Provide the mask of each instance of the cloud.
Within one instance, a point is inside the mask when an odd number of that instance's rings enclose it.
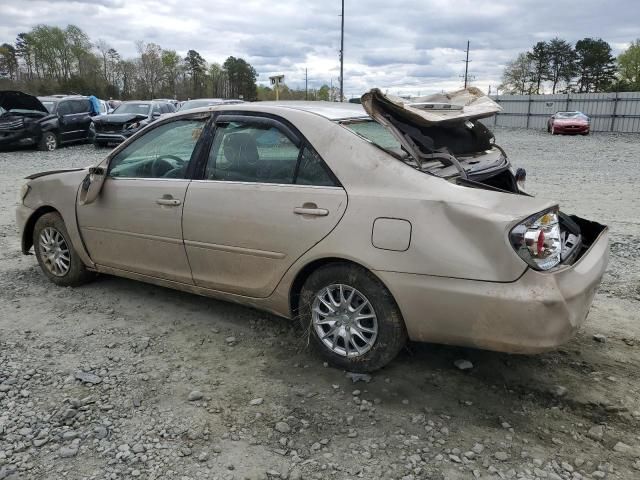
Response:
[[[611,44],[617,54],[638,36],[637,19],[640,15],[640,3],[635,0],[618,0],[605,5],[599,0],[583,0],[578,4],[553,0],[423,0],[369,0],[365,2],[345,1],[345,90],[348,95],[357,95],[374,86],[396,93],[425,93],[460,87],[464,70],[463,58],[467,40],[471,41],[470,70],[475,84],[485,89],[499,83],[505,63],[538,41],[558,36],[572,42],[588,36],[603,38]],[[91,0],[0,0],[0,43],[14,41],[16,35],[42,23],[64,27],[72,23],[86,31],[93,40],[103,39],[126,57],[135,56],[135,41],[155,42],[184,56],[189,48],[199,51],[208,61],[221,63],[230,55],[243,57],[257,69],[260,82],[267,82],[269,74],[282,73],[290,86],[303,86],[306,67],[311,88],[339,81],[340,5],[339,0],[284,0],[279,2],[261,0]]]

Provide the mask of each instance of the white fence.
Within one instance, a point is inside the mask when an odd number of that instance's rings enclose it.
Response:
[[[640,92],[614,92],[612,93],[602,93],[539,95],[500,95],[491,97],[503,107],[503,111],[485,121],[487,126],[498,126],[522,128],[546,129],[548,118],[558,111],[580,111],[591,117],[591,131],[629,132],[640,132]]]

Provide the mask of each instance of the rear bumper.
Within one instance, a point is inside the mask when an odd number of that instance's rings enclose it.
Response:
[[[388,272],[375,272],[391,291],[402,312],[409,336],[412,340],[465,346],[512,353],[534,353],[552,349],[568,341],[576,332],[585,319],[608,262],[608,231],[606,226],[593,241],[590,248],[571,266],[561,267],[551,272],[539,272],[528,268],[517,281],[510,283],[497,283]]]

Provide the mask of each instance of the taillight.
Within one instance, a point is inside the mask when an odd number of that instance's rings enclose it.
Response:
[[[562,246],[557,206],[543,212],[533,215],[514,227],[510,233],[510,241],[517,254],[528,264],[536,270],[549,270],[560,263]]]

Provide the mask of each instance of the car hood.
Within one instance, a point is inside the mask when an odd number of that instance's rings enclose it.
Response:
[[[18,91],[0,91],[0,107],[8,111],[14,109],[33,110],[49,114],[48,110],[44,106],[37,97]]]
[[[62,169],[46,171],[36,173],[25,177],[25,179],[30,180],[36,179],[45,176],[62,173],[72,172],[84,170],[88,170],[89,166],[84,168],[80,168]]]
[[[406,123],[417,125],[431,126],[435,124],[460,123],[466,120],[485,118],[501,111],[502,107],[492,100],[477,88],[471,87],[466,89],[407,100],[396,96],[383,94],[380,90],[376,88],[364,94],[361,98],[361,102],[366,112],[373,118],[377,120],[382,116],[391,116]]]
[[[102,115],[94,117],[92,121],[97,122],[120,123],[124,124],[133,120],[143,120],[147,118],[147,116],[142,114],[110,114],[106,115]]]

